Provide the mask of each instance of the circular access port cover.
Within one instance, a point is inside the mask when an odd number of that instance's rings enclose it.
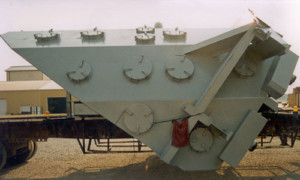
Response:
[[[188,34],[184,31],[182,31],[177,28],[174,29],[176,30],[167,30],[163,31],[163,34],[165,38],[170,39],[182,39],[186,38],[186,34]]]
[[[185,58],[179,59],[180,58],[173,59],[168,61],[166,67],[166,72],[174,79],[181,80],[186,79],[191,77],[194,71],[194,66],[192,62],[192,61],[187,58],[183,57]]]
[[[102,31],[95,30],[93,31],[84,31],[80,32],[82,38],[85,39],[91,40],[95,39],[99,39],[103,37],[104,36],[104,32]]]
[[[83,60],[79,61],[78,61],[71,65],[69,71],[68,69],[67,75],[70,79],[76,82],[79,82],[86,79],[91,73],[92,70],[90,65],[86,62]]]
[[[50,32],[46,32],[34,34],[34,38],[38,41],[36,42],[47,42],[57,40],[61,37],[60,36],[58,33],[54,33],[52,29],[50,30],[48,31]]]
[[[257,67],[256,62],[255,62],[252,60],[248,58],[242,57],[237,64],[234,69],[235,71],[240,77],[245,78],[254,76],[256,72]]]
[[[138,103],[137,104],[133,104],[129,106],[129,107],[125,109],[124,121],[127,128],[132,132],[137,133],[135,134],[140,134],[145,132],[151,128],[153,123],[153,113],[151,109],[147,105]]]
[[[136,31],[138,34],[143,33],[152,33],[152,35],[155,31],[155,28],[151,27],[149,27],[145,25],[145,26],[137,28],[136,27]]]
[[[190,145],[192,148],[193,149],[198,152],[206,152],[210,151],[210,149],[213,143],[213,136],[209,129],[207,128],[198,128],[194,130],[193,130],[191,134],[190,135]]]
[[[139,59],[131,59],[126,62],[123,69],[124,73],[130,80],[138,81],[148,78],[152,71],[152,63],[148,60],[143,57],[145,56],[143,56]]]
[[[150,33],[143,33],[141,34],[137,34],[135,37],[136,42],[139,43],[153,43],[155,40],[155,35]]]

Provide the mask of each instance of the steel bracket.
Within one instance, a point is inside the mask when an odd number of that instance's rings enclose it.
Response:
[[[233,69],[255,36],[255,31],[254,31],[257,26],[257,24],[252,24],[251,26],[238,42],[231,51],[225,58],[223,63],[217,71],[212,79],[210,84],[207,87],[201,96],[196,102],[195,104],[186,104],[183,106],[183,110],[189,114],[192,115],[203,113],[211,101],[220,89],[230,73],[231,73]]]

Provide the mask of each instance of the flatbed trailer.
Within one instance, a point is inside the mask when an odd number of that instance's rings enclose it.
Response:
[[[294,147],[295,141],[296,143],[297,138],[299,138],[300,128],[300,117],[298,112],[285,112],[280,111],[278,112],[266,112],[262,113],[262,117],[263,116],[268,120],[266,124],[260,133],[260,147],[263,148],[269,148],[272,146],[266,146],[265,144],[271,143],[274,136],[279,136],[281,142],[280,146],[276,146],[279,147]],[[267,137],[270,140],[266,141]]]
[[[18,164],[28,160],[33,157],[37,149],[36,141],[47,141],[48,138],[68,138],[77,139],[83,153],[86,154],[90,153],[125,152],[147,152],[150,150],[142,150],[143,144],[135,139],[133,141],[117,141],[119,142],[110,141],[110,139],[118,139],[133,138],[129,135],[127,133],[111,123],[101,116],[81,116],[69,117],[65,114],[51,114],[49,115],[44,114],[40,115],[16,115],[0,116],[0,170],[7,162],[11,164]],[[100,150],[91,150],[91,144],[93,141]],[[116,151],[111,147],[123,147],[122,151]],[[128,147],[134,147],[135,151],[125,149]],[[133,145],[128,145],[129,142]]]
[[[117,127],[112,125],[109,121],[100,116],[92,116],[68,117],[64,114],[60,114],[56,115],[20,115],[6,116],[0,117],[0,139],[16,140],[17,141],[21,139],[35,139],[35,140],[51,138],[75,138],[79,137],[84,138],[97,138],[112,137],[116,138],[123,137],[131,137],[122,131],[118,131]]]

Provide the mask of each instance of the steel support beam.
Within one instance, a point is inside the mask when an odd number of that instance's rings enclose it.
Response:
[[[195,104],[186,104],[183,106],[183,110],[188,113],[188,114],[193,115],[199,114],[204,112],[206,108],[210,103],[224,83],[228,76],[232,71],[238,61],[244,53],[247,48],[255,36],[255,27],[257,27],[257,24],[252,24],[252,25],[249,29],[226,57],[223,63],[217,71],[209,84],[204,92],[201,96],[196,102]]]

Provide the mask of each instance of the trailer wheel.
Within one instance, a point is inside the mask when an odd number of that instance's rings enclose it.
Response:
[[[37,142],[33,140],[32,140],[28,143],[32,143],[31,144],[32,149],[31,147],[31,153],[27,160],[28,160],[34,157],[37,151],[38,147]]]
[[[34,145],[33,140],[29,140],[28,143],[27,149],[23,152],[20,154],[18,154],[12,157],[7,160],[8,163],[14,165],[20,164],[28,160],[32,157],[33,157],[34,149]]]
[[[0,143],[0,169],[2,169],[6,163],[7,157],[7,152],[5,147],[2,142],[1,140]]]

